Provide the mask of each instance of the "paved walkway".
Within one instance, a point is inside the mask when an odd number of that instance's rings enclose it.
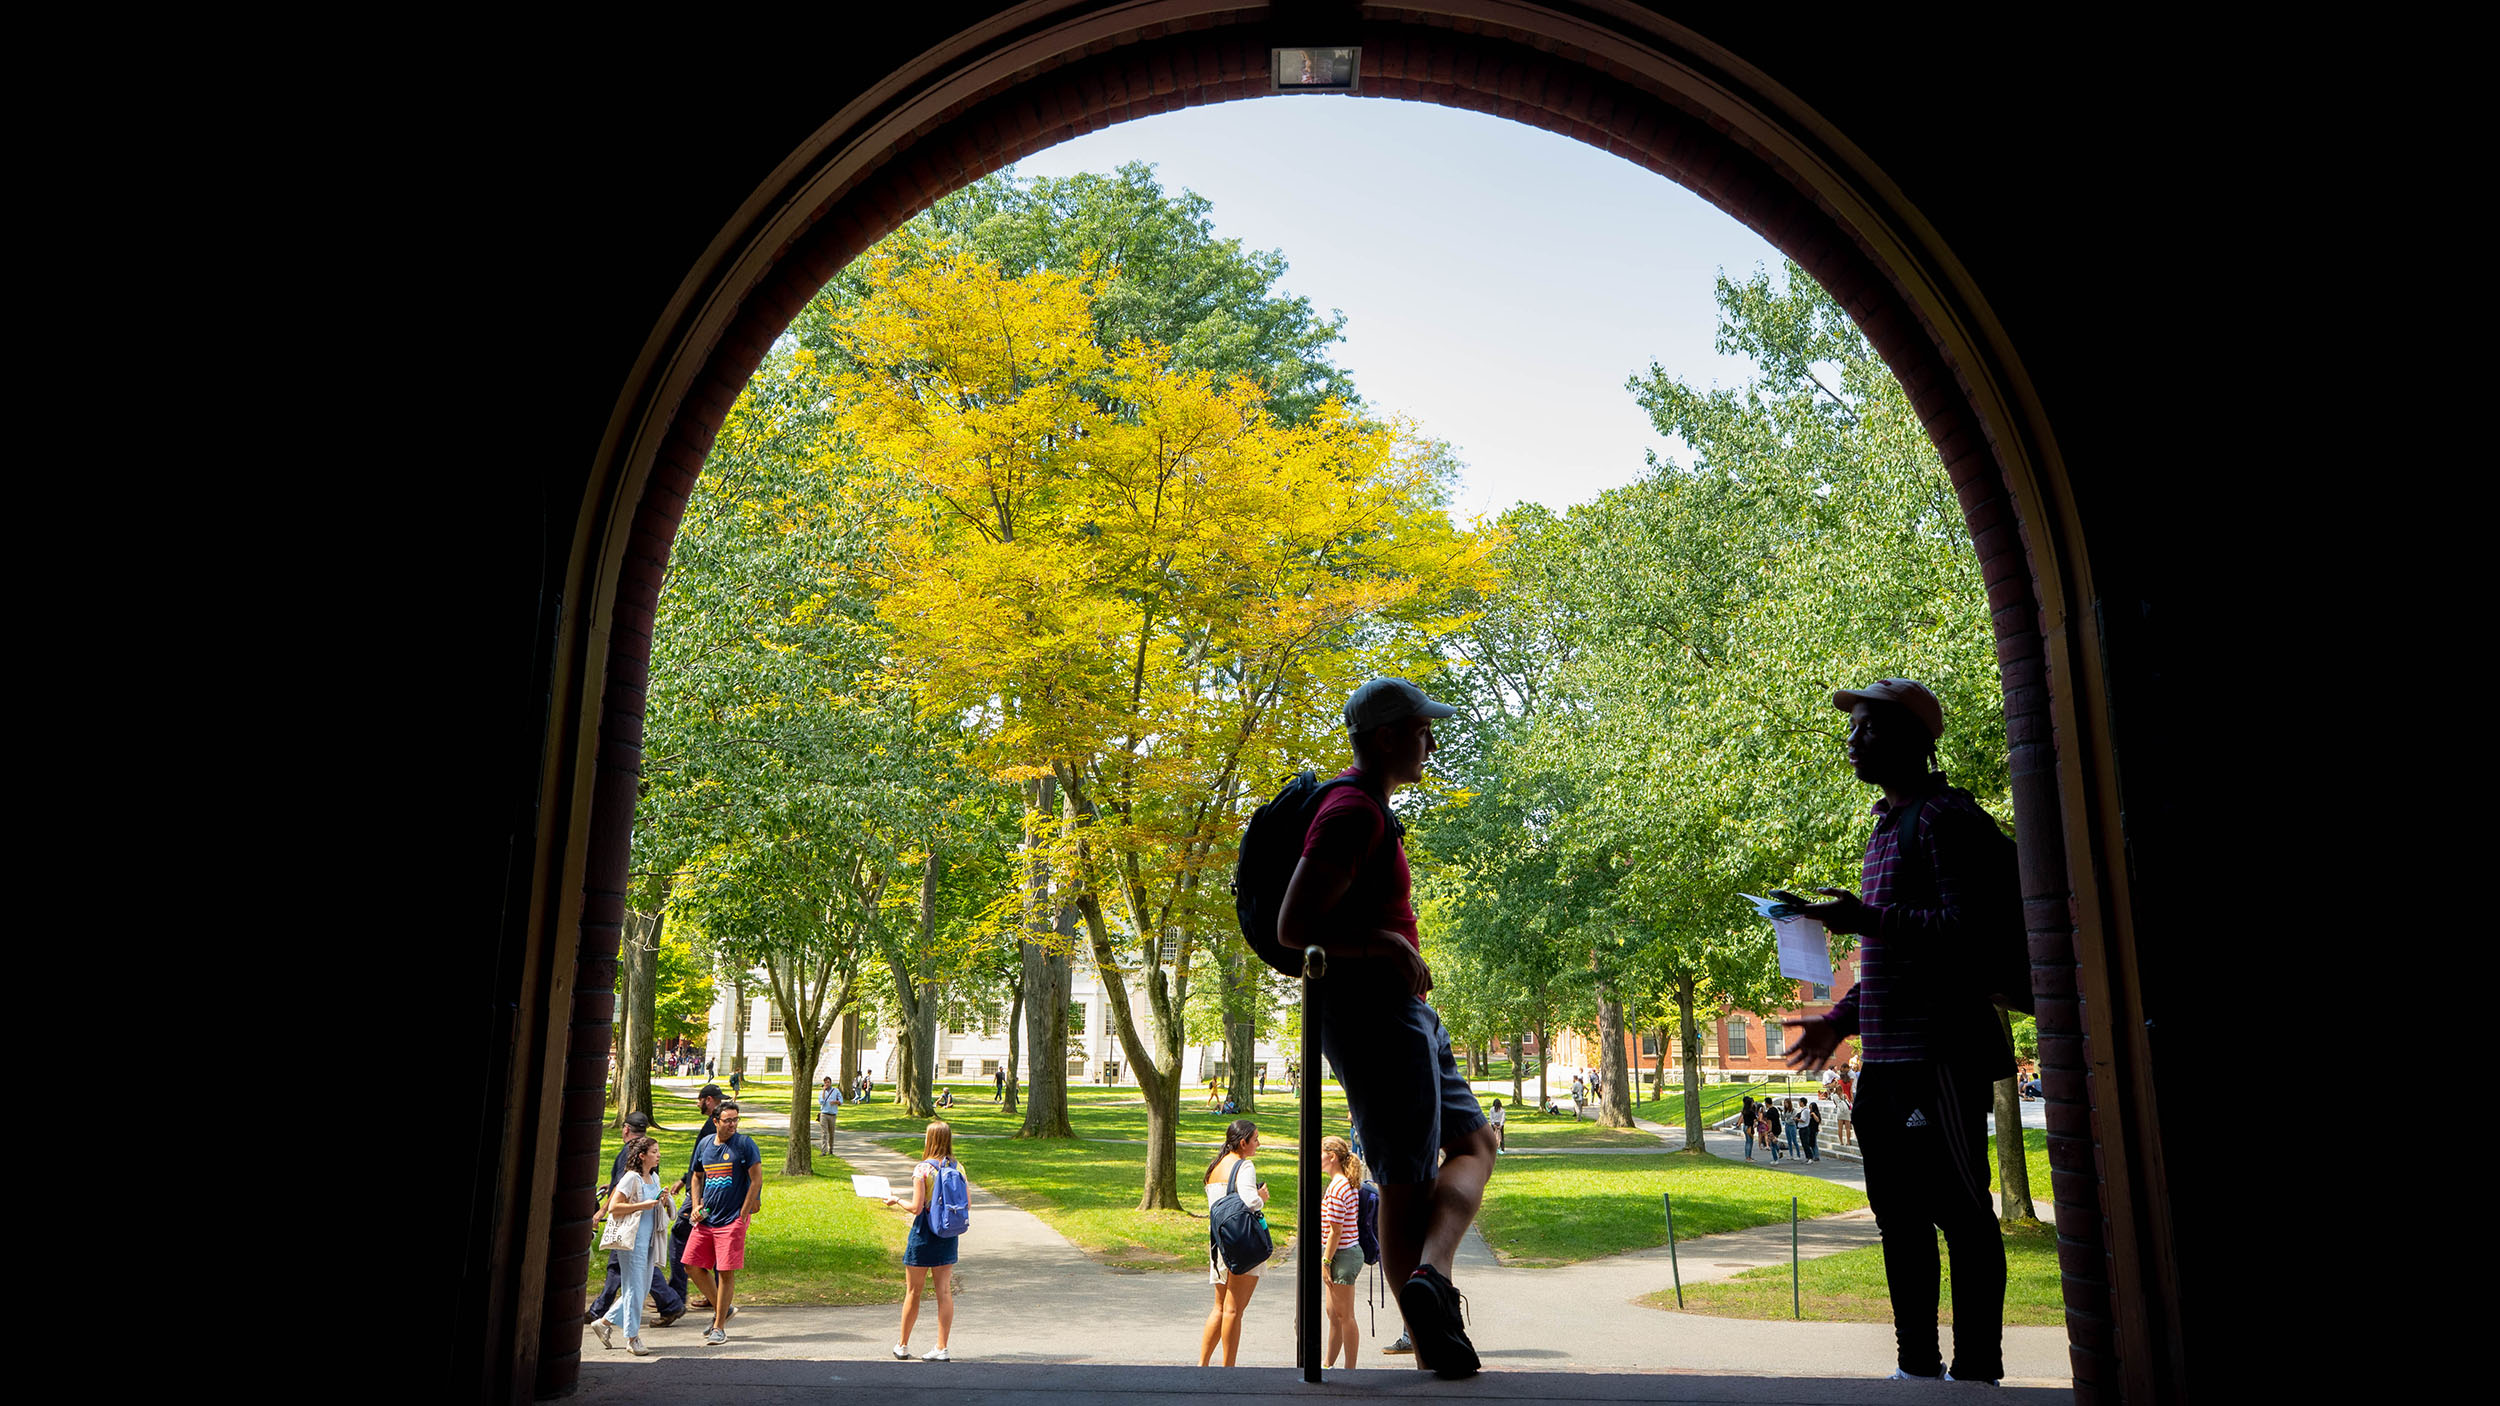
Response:
[[[944,1367],[890,1360],[899,1308],[758,1305],[741,1311],[728,1346],[701,1347],[694,1317],[649,1335],[655,1356],[638,1360],[585,1338],[585,1385],[594,1400],[654,1400],[682,1389],[693,1361],[707,1390],[738,1383],[742,1403],[853,1382],[909,1392],[936,1384],[900,1373],[1193,1362],[1211,1293],[1200,1273],[1118,1272],[1089,1259],[1039,1219],[976,1186],[957,1284],[960,1313],[950,1349],[965,1362]],[[1393,1301],[1365,1302],[1374,1282],[1357,1289],[1363,1368],[1330,1380],[1355,1394],[1405,1394],[1420,1387],[1474,1399],[1621,1400],[1612,1377],[1569,1376],[1570,1389],[1534,1388],[1511,1373],[1701,1373],[1798,1375],[1818,1379],[1798,1395],[1747,1395],[1770,1387],[1721,1384],[1691,1400],[1872,1400],[1846,1379],[1880,1378],[1892,1368],[1889,1325],[1738,1320],[1659,1312],[1633,1301],[1672,1284],[1663,1247],[1560,1268],[1503,1268],[1473,1230],[1462,1246],[1453,1278],[1470,1294],[1473,1335],[1490,1371],[1483,1383],[1456,1392],[1377,1350],[1399,1333]],[[1252,1400],[1307,1395],[1311,1389],[1273,1373],[1197,1374],[1193,1366],[1182,1375],[1006,1375],[995,1388],[1005,1399],[1062,1392],[1094,1399],[1249,1393]],[[1281,1245],[1245,1322],[1240,1359],[1246,1367],[1289,1367],[1294,1357],[1293,1244]],[[1687,1285],[1786,1260],[1789,1227],[1778,1225],[1681,1242],[1676,1249]],[[2007,1329],[2009,1382],[2064,1388],[2068,1366],[2062,1329]],[[1805,1222],[1800,1238],[1809,1257],[1875,1243],[1872,1218],[1863,1211]],[[864,1134],[841,1133],[835,1151],[860,1172],[906,1179],[911,1163]],[[913,1346],[922,1351],[936,1343],[935,1304],[924,1303]],[[1856,1166],[1831,1162],[1799,1168],[1799,1173],[1852,1182]],[[950,1391],[988,1379],[965,1374]]]

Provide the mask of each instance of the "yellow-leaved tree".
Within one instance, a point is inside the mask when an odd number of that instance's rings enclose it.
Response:
[[[1332,404],[1298,428],[1274,420],[1257,385],[1171,371],[1163,348],[1137,342],[1113,351],[1093,344],[1087,282],[1061,273],[1006,278],[994,264],[960,253],[906,269],[882,263],[841,327],[849,364],[836,379],[839,421],[852,451],[890,491],[880,613],[894,636],[894,667],[929,708],[974,720],[980,763],[1027,788],[1029,926],[1037,941],[1052,927],[1044,886],[1076,915],[1149,1113],[1149,1151],[1140,1209],[1178,1208],[1175,1138],[1188,982],[1196,956],[1236,936],[1225,882],[1245,815],[1286,770],[1343,757],[1339,705],[1364,676],[1420,672],[1466,616],[1458,602],[1493,586],[1489,541],[1448,521],[1429,445]]]

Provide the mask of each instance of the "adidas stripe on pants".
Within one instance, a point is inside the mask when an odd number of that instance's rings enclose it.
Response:
[[[1914,1375],[1933,1376],[1943,1369],[1938,1343],[1939,1261],[1935,1241],[1940,1229],[1951,1257],[1954,1322],[1953,1375],[1960,1380],[1995,1380],[2002,1376],[2002,1321],[2007,1263],[1986,1169],[1990,1084],[1931,1062],[1866,1063],[1854,1107],[1854,1129],[1862,1151],[1868,1197],[1879,1228],[1896,1332],[1898,1366]]]

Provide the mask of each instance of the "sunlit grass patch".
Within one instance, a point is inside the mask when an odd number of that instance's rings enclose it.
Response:
[[[1891,1314],[1881,1246],[1870,1246],[1800,1263],[1795,1291],[1802,1297],[1802,1318],[1821,1321],[1889,1323]],[[2004,1320],[2008,1325],[2059,1325],[2065,1321],[2054,1228],[2037,1221],[2008,1223],[2004,1231],[2008,1276]],[[1745,1271],[1730,1279],[1685,1287],[1685,1312],[1714,1316],[1756,1319],[1789,1319],[1793,1313],[1790,1268],[1784,1264]],[[1952,1322],[1951,1264],[1938,1236],[1944,1269],[1939,1301],[1940,1322]],[[1639,1303],[1672,1311],[1677,1305],[1672,1288],[1644,1296]]]
[[[1531,1265],[1570,1263],[1667,1243],[1662,1195],[1673,1194],[1678,1240],[1788,1220],[1792,1195],[1807,1218],[1854,1210],[1866,1205],[1863,1195],[1845,1185],[1768,1170],[1693,1150],[1651,1157],[1567,1156],[1504,1159],[1494,1173],[1478,1223],[1487,1241],[1505,1263]]]

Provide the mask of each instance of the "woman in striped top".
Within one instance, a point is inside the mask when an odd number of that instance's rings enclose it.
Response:
[[[1322,1205],[1323,1262],[1327,1280],[1325,1367],[1335,1367],[1341,1345],[1348,1370],[1355,1368],[1360,1334],[1354,1306],[1354,1288],[1365,1265],[1358,1236],[1362,1165],[1345,1138],[1331,1134],[1321,1143],[1321,1170],[1331,1176]]]

